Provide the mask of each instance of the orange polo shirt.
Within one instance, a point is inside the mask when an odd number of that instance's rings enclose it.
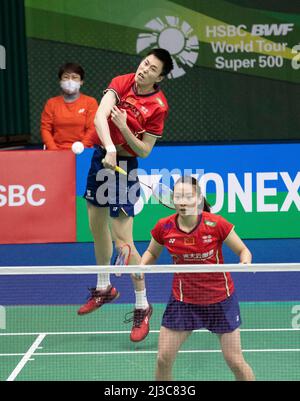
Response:
[[[95,115],[98,108],[98,104],[95,98],[82,94],[80,94],[79,98],[70,103],[65,102],[63,95],[51,98],[47,101],[41,116],[41,134],[43,142],[48,150],[55,150],[70,149],[73,143],[80,140],[87,147],[93,147],[90,138],[97,136],[94,124]]]

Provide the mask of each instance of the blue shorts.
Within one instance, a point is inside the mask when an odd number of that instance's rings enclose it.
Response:
[[[162,326],[171,329],[181,331],[191,331],[204,328],[216,334],[230,333],[240,326],[241,322],[240,311],[238,301],[234,292],[230,297],[221,302],[215,304],[207,305],[188,304],[177,300],[171,295],[162,320]]]
[[[122,209],[127,216],[134,216],[134,205],[138,200],[140,196],[140,186],[137,173],[138,163],[137,158],[133,157],[129,157],[117,156],[117,164],[127,172],[127,176],[114,172],[103,167],[102,161],[106,154],[105,150],[99,146],[95,146],[95,150],[91,162],[90,170],[89,170],[84,198],[95,206],[100,207],[110,207],[110,217],[118,217]]]

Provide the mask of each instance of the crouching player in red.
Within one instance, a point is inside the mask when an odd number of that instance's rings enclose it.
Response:
[[[194,330],[204,328],[218,335],[224,358],[237,380],[254,380],[254,375],[251,368],[245,361],[242,353],[239,327],[241,323],[239,305],[235,294],[233,281],[229,273],[178,273],[174,274],[171,297],[164,313],[160,331],[156,373],[156,380],[172,380],[172,367],[180,347]],[[154,264],[165,246],[172,256],[174,264],[223,264],[222,243],[228,245],[231,250],[239,256],[240,262],[246,264],[251,263],[251,253],[235,232],[233,225],[220,216],[210,213],[210,209],[202,195],[197,180],[188,176],[180,178],[176,183],[174,189],[174,201],[177,213],[166,218],[160,219],[152,231],[152,239],[148,248],[142,257],[141,264]]]

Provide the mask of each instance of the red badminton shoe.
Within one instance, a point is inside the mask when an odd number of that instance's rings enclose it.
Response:
[[[130,340],[134,342],[139,342],[145,339],[147,336],[149,332],[150,327],[149,323],[153,310],[152,306],[151,305],[146,309],[136,309],[133,311],[126,314],[125,318],[124,323],[128,323],[133,321],[133,324],[130,336]],[[128,314],[132,314],[134,315],[128,318],[127,319]]]
[[[106,303],[110,303],[118,298],[120,294],[117,290],[117,289],[111,286],[106,290],[98,290],[94,288],[89,289],[89,290],[91,294],[86,303],[77,311],[78,315],[84,315],[92,312],[99,308]]]

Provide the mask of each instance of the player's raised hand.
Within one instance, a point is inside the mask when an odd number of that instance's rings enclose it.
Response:
[[[121,110],[116,106],[115,105],[112,109],[111,114],[111,119],[114,124],[121,130],[127,127],[127,114],[125,110]]]

